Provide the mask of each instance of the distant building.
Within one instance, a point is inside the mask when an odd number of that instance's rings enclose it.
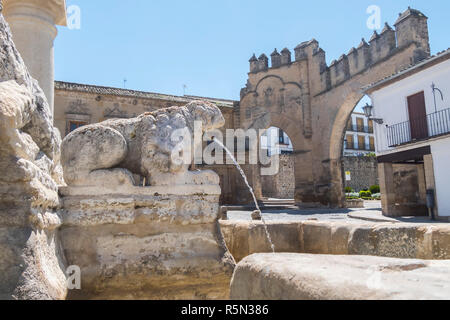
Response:
[[[261,149],[267,150],[268,157],[277,154],[292,154],[293,150],[293,146],[291,141],[288,135],[281,129],[274,127],[270,127],[261,137]]]
[[[407,68],[370,86],[366,90],[373,102],[373,118],[383,120],[383,125],[377,125],[375,129],[377,155],[380,178],[380,185],[383,195],[382,199],[383,213],[388,216],[428,215],[428,209],[433,208],[433,213],[439,220],[450,221],[450,199],[449,194],[450,168],[449,164],[450,150],[450,49]]]
[[[345,135],[344,146],[344,156],[363,156],[375,152],[375,141],[373,121],[367,119],[363,113],[353,112],[351,116],[347,125],[347,130]]]

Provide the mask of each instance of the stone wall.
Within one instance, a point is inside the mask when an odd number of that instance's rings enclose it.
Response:
[[[287,154],[283,154],[279,156],[279,174],[272,176],[262,176],[262,192],[264,197],[282,199],[294,199],[295,187],[295,180],[294,159],[291,155]]]
[[[424,169],[422,164],[394,164],[393,167],[394,178],[393,179],[395,192],[395,206],[397,212],[414,216],[425,216],[428,214],[428,210],[426,206],[426,193]]]
[[[379,185],[378,173],[377,162],[376,158],[372,157],[344,157],[343,159],[344,171],[350,171],[351,175],[351,181],[345,181],[345,187],[350,187],[356,192],[358,192],[365,188],[368,188],[373,185]]]

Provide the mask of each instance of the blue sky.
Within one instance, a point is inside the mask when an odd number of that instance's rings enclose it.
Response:
[[[182,95],[184,83],[188,94],[222,98],[239,99],[239,91],[246,83],[248,68],[248,60],[253,53],[270,55],[274,48],[282,49],[287,46],[291,50],[301,42],[315,38],[326,52],[328,62],[349,51],[350,47],[359,45],[361,37],[370,38],[373,31],[368,29],[366,22],[369,17],[365,10],[371,5],[378,5],[381,9],[381,21],[393,24],[400,13],[410,6],[420,10],[428,16],[432,54],[450,47],[450,1],[442,0],[415,1],[397,0],[393,1],[357,0],[336,1],[266,0],[110,0],[66,0],[68,5],[78,5],[81,10],[81,27],[78,31],[59,27],[59,34],[55,42],[55,76],[57,80],[118,87],[124,87],[124,78],[127,79],[126,87],[131,89]]]

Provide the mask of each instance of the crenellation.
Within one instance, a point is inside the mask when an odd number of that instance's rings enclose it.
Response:
[[[430,55],[427,17],[418,10],[409,8],[401,14],[395,24],[395,31],[387,22],[380,33],[375,31],[368,42],[363,38],[358,46],[351,48],[349,52],[343,55],[337,60],[333,60],[329,66],[327,65],[325,51],[319,47],[319,42],[314,39],[300,43],[294,50],[295,54],[294,62],[309,61],[308,66],[311,77],[310,82],[312,91],[318,93],[329,90],[333,87],[364,71],[395,53],[396,51],[415,43],[417,47],[411,60],[415,62],[422,60]],[[291,52],[285,47],[280,53],[275,49],[271,56],[271,68],[278,68],[292,64]],[[269,67],[267,55],[262,54],[258,60],[254,54],[250,60],[250,69],[252,73],[267,71]]]
[[[319,77],[312,77],[310,79],[313,90],[318,90],[318,92],[324,91],[328,89],[331,85],[329,81],[330,79],[329,70],[327,66],[326,59],[326,53],[322,48],[318,47],[319,48],[315,49],[311,58],[312,63],[310,65],[310,69],[312,74],[319,74]]]
[[[285,48],[281,51],[281,64],[283,65],[287,65],[291,63],[291,53],[289,49]]]
[[[298,45],[294,50],[295,52],[295,60],[298,61],[306,59],[308,59],[308,56],[311,56],[315,50],[317,50],[319,46],[318,41],[314,39],[311,39],[313,40],[303,42]]]
[[[259,58],[258,59],[258,71],[267,71],[269,65],[268,61],[269,61],[268,57],[264,54],[261,54]]]
[[[253,54],[253,55],[250,59],[249,61],[250,65],[250,71],[251,73],[258,72],[258,59],[257,59],[255,54]]]
[[[330,78],[331,82],[331,86],[334,86],[346,80],[350,77],[349,65],[349,61],[347,55],[343,54],[337,61],[335,60],[333,61],[329,68]]]
[[[376,61],[380,60],[380,53],[381,49],[379,41],[380,37],[376,30],[375,30],[372,36],[369,41],[369,51],[371,59],[371,63],[375,63]]]
[[[278,68],[280,67],[282,63],[281,62],[281,57],[280,52],[279,54],[277,50],[276,47],[274,51],[271,55],[271,67],[274,68]]]
[[[397,46],[401,48],[402,47],[410,45],[411,43],[415,43],[418,47],[418,51],[421,51],[421,54],[425,57],[430,55],[429,37],[428,30],[428,23],[427,25],[428,18],[424,14],[417,10],[409,8],[403,13],[400,13],[398,18],[395,24],[395,30],[397,38]]]
[[[387,22],[386,21],[385,26],[380,34],[378,42],[378,45],[380,49],[379,56],[379,60],[380,60],[386,57],[392,53],[392,52],[396,47],[396,36],[395,31],[391,28]]]

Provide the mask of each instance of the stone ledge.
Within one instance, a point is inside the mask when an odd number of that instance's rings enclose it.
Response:
[[[277,252],[290,252],[320,254],[357,255],[367,255],[400,258],[441,260],[450,259],[450,225],[444,224],[383,223],[357,222],[348,223],[342,222],[320,222],[310,221],[281,223],[268,221],[267,225]],[[226,221],[220,220],[220,224],[223,236],[232,255],[237,262],[250,254],[272,252],[265,237],[263,223],[253,221]]]
[[[120,194],[122,195],[82,196],[66,196],[62,198],[63,206],[61,213],[63,220],[63,224],[67,226],[95,226],[111,224],[125,225],[134,224],[139,222],[144,223],[168,222],[175,225],[194,225],[217,222],[219,216],[218,195],[164,195],[148,195]]]
[[[450,261],[438,261],[408,260],[367,256],[346,256],[295,254],[256,254],[246,258],[236,267],[231,284],[231,299],[242,300],[401,300],[405,299],[422,300],[446,300],[450,298],[450,281],[448,274],[450,267]]]
[[[162,195],[221,195],[221,189],[219,185],[179,185],[177,186],[161,186],[141,187],[133,186],[135,187],[121,186],[112,188],[104,187],[60,187],[59,192],[61,196],[102,196],[109,195],[107,196],[133,195],[153,196]]]

